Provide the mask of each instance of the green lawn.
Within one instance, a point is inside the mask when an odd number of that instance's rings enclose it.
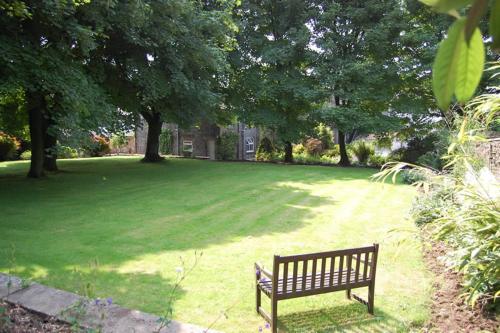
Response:
[[[427,320],[431,280],[423,265],[416,229],[406,216],[415,191],[410,186],[374,183],[367,178],[375,171],[367,169],[218,162],[178,159],[170,159],[157,165],[138,163],[139,158],[119,157],[59,161],[62,172],[41,180],[26,179],[27,162],[0,162],[0,250],[0,271],[14,273],[55,287],[78,292],[83,282],[91,282],[100,297],[112,296],[117,304],[159,314],[163,311],[181,256],[188,264],[193,261],[195,251],[204,251],[199,264],[183,283],[175,302],[175,319],[206,326],[216,319],[222,310],[228,308],[227,317],[219,320],[214,328],[227,332],[256,332],[263,321],[254,311],[254,260],[270,265],[273,253],[283,255],[360,246],[380,242],[374,317],[367,314],[364,305],[346,300],[343,292],[334,293],[280,302],[279,317],[281,327],[289,332],[329,332],[333,331],[366,332],[407,331]],[[89,269],[89,263],[98,258],[98,269]]]

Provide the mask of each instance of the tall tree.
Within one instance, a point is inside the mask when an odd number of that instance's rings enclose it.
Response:
[[[102,41],[92,56],[94,65],[103,69],[115,101],[123,110],[143,117],[148,125],[147,146],[143,161],[155,162],[160,160],[159,149],[159,138],[163,121],[172,121],[186,126],[206,117],[212,117],[221,107],[222,96],[220,92],[221,78],[226,70],[226,48],[230,46],[232,30],[229,16],[232,2],[228,1],[207,1],[203,3],[191,0],[171,1],[143,1],[123,0],[111,5],[99,3],[93,4],[105,13],[109,13],[108,24],[104,31],[108,38]]]
[[[32,151],[31,164],[28,176],[37,178],[43,175],[46,148],[52,149],[54,131],[49,130],[57,122],[57,118],[70,114],[96,115],[112,110],[99,86],[95,83],[84,66],[84,60],[88,53],[94,46],[95,31],[80,22],[78,18],[79,12],[88,6],[85,2],[73,1],[30,1],[8,0],[0,2],[0,24],[3,28],[0,32],[0,75],[2,79],[0,86],[0,94],[4,95],[22,89],[25,97],[25,109],[28,114]],[[50,106],[57,104],[57,111]],[[47,165],[54,169],[55,165]]]
[[[403,17],[403,9],[400,2],[395,0],[384,0],[346,1],[320,1],[321,12],[314,26],[316,38],[315,43],[318,49],[319,60],[315,69],[324,89],[332,96],[329,104],[320,111],[321,121],[327,122],[339,129],[339,143],[341,154],[340,164],[345,166],[350,164],[346,149],[346,137],[357,132],[374,132],[387,130],[401,121],[398,116],[394,114],[390,104],[397,91],[399,76],[398,55],[400,51],[400,37],[406,26]]]
[[[234,96],[232,103],[240,117],[245,122],[273,129],[284,145],[285,151],[285,162],[293,162],[292,149],[292,142],[300,137],[301,132],[307,125],[307,115],[312,109],[319,96],[314,77],[309,70],[313,54],[310,48],[312,37],[310,23],[317,16],[318,8],[312,0],[246,0],[236,11],[240,26],[240,32],[238,36],[238,49],[232,56],[235,65],[234,80]]]

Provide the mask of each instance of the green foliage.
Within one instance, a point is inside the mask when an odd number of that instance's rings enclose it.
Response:
[[[171,130],[167,128],[164,129],[163,128],[159,138],[160,150],[161,154],[171,154],[172,152],[172,146],[173,134]]]
[[[312,138],[308,138],[310,139],[307,139],[304,146],[306,151],[309,155],[321,155],[324,149],[322,141],[318,139]]]
[[[275,151],[274,145],[273,145],[271,141],[268,137],[263,137],[265,138],[262,138],[259,144],[258,148],[256,152],[256,160],[259,161],[269,161],[273,160],[273,155]]]
[[[452,207],[456,209],[452,200],[452,194],[450,190],[443,187],[439,187],[430,192],[424,193],[416,197],[411,210],[411,214],[414,221],[419,227],[425,224],[431,223],[445,216]],[[408,175],[408,172],[403,172],[403,182],[411,184],[424,179],[422,178],[417,178],[413,177],[411,180],[407,178],[405,180],[405,175]],[[412,174],[416,175],[419,174],[415,172]]]
[[[10,160],[11,159],[15,157],[16,152],[19,147],[19,143],[16,138],[6,134],[7,133],[0,132],[0,161]]]
[[[0,128],[3,132],[16,137],[25,141],[29,141],[28,115],[25,109],[25,95],[23,89],[16,89],[4,94],[0,93]]]
[[[22,153],[21,152],[20,159],[23,160],[30,160],[31,158],[31,150],[27,150]]]
[[[305,152],[305,148],[303,144],[301,143],[297,144],[294,144],[292,150],[293,148],[293,152],[294,156],[296,154],[303,154]]]
[[[433,89],[439,107],[444,110],[448,109],[454,93],[459,102],[463,103],[468,101],[473,95],[480,81],[484,65],[484,47],[481,33],[477,27],[483,15],[487,12],[488,2],[484,0],[420,0],[440,12],[445,12],[457,18],[450,28],[446,39],[440,44],[433,68]],[[493,39],[492,47],[499,49],[500,31],[500,8],[499,1],[495,0],[491,5],[489,25],[489,31]],[[466,17],[461,17],[459,12],[472,3]]]
[[[323,155],[330,157],[336,157],[340,155],[340,149],[338,144],[334,144],[336,145],[331,145],[333,146],[329,149],[325,151]]]
[[[332,165],[338,163],[338,157],[332,157],[324,155],[320,156],[321,155],[311,155],[307,153],[300,153],[302,154],[298,154],[294,155],[294,162],[295,164],[316,165]]]
[[[77,158],[78,156],[78,151],[75,149],[67,146],[63,146],[61,145],[57,147],[57,157],[63,159],[68,159]]]
[[[216,145],[216,158],[219,160],[235,160],[236,158],[238,139],[238,134],[233,132],[226,132],[217,138]]]
[[[305,132],[313,127],[308,121],[308,116],[323,93],[317,88],[316,78],[309,73],[314,55],[309,46],[313,43],[313,33],[307,26],[318,16],[318,7],[314,1],[286,1],[264,2],[260,0],[242,1],[235,11],[239,22],[238,47],[231,56],[233,68],[231,95],[231,104],[240,118],[246,123],[264,126],[273,130],[281,143],[297,141]]]
[[[113,134],[110,139],[110,143],[111,147],[119,150],[121,148],[127,145],[128,144],[128,140],[125,134],[126,133],[120,132],[119,133]]]
[[[364,165],[366,165],[370,156],[374,155],[375,152],[372,144],[368,142],[361,140],[359,140],[354,142],[351,146],[351,150],[354,155],[356,158],[359,164]]]
[[[401,178],[403,183],[411,185],[420,183],[421,182],[427,179],[424,173],[420,172],[420,170],[418,169],[406,169],[401,172]]]
[[[369,156],[368,161],[368,165],[379,168],[382,167],[386,162],[387,164],[387,157],[382,156],[373,154],[374,155]]]
[[[466,18],[456,20],[449,29],[447,38],[441,42],[433,67],[433,87],[438,106],[445,111],[448,107],[454,94],[459,102],[465,102],[472,97],[481,78],[484,66],[484,48],[481,35],[477,27],[468,44],[465,39],[465,30]]]
[[[413,216],[418,224],[431,223],[435,226],[433,230],[435,236],[448,242],[454,250],[448,254],[449,263],[463,274],[465,290],[468,302],[473,306],[478,303],[493,307],[498,306],[497,296],[500,292],[500,251],[500,195],[495,177],[488,168],[476,163],[477,158],[473,148],[477,143],[487,140],[483,135],[493,121],[498,118],[500,110],[500,98],[491,94],[485,94],[474,99],[466,107],[464,116],[455,128],[455,132],[443,158],[446,162],[443,172],[423,167],[414,166],[413,172],[423,173],[427,177],[417,184],[423,187],[423,196],[416,201],[413,211]],[[401,162],[400,164],[390,165],[376,176],[382,179],[392,175],[394,180],[397,174],[409,166]]]
[[[92,157],[98,157],[103,156],[110,153],[110,149],[109,142],[104,136],[98,135],[94,135],[92,138],[91,142],[88,146],[84,148],[87,154]]]
[[[323,149],[325,150],[330,149],[333,144],[333,133],[330,127],[329,127],[322,123],[320,123],[315,129],[316,135],[315,137],[320,140],[321,140]]]

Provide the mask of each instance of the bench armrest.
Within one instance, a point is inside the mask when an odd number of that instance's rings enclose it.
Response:
[[[262,264],[258,263],[255,263],[256,279],[259,280],[260,280],[261,276],[263,275],[271,280],[272,280],[273,276],[273,274],[264,268]]]

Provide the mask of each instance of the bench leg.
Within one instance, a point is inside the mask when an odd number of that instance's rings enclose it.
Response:
[[[346,291],[346,295],[347,299],[351,299],[351,289],[347,289]]]
[[[374,284],[373,282],[369,285],[368,290],[368,312],[373,315],[374,313]]]
[[[261,291],[259,287],[258,286],[257,284],[256,289],[256,309],[257,313],[259,313],[259,309],[261,306]]]
[[[272,333],[277,333],[277,318],[278,302],[276,299],[272,299],[271,302],[271,325]]]

